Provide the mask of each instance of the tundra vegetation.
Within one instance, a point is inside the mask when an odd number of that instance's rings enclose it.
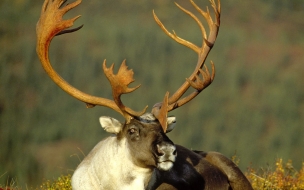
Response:
[[[295,170],[284,169],[281,180],[299,181],[303,180],[302,168],[304,137],[304,90],[303,86],[304,76],[304,39],[303,0],[286,1],[282,0],[272,1],[245,1],[227,0],[222,3],[222,24],[217,42],[210,56],[216,64],[217,74],[213,84],[205,92],[200,101],[185,106],[186,110],[178,110],[173,113],[177,118],[179,128],[186,127],[192,130],[175,130],[170,134],[172,141],[193,149],[218,151],[228,156],[237,153],[241,159],[239,165],[244,172],[249,165],[255,169],[256,177],[249,175],[253,180],[268,179],[263,176],[280,174],[276,169],[270,170],[266,165],[272,166],[275,158],[279,157],[285,160],[292,159]],[[99,127],[98,118],[102,115],[118,116],[104,108],[84,109],[82,104],[72,99],[54,85],[51,80],[46,81],[35,52],[35,27],[41,7],[41,0],[5,0],[0,2],[0,171],[0,184],[4,187],[8,184],[24,188],[38,186],[43,179],[52,179],[56,176],[65,175],[62,179],[67,180],[66,174],[72,171],[95,144],[106,135]],[[188,74],[192,71],[178,64],[193,59],[193,53],[185,48],[177,45],[165,36],[152,20],[152,8],[158,11],[164,22],[170,24],[167,29],[173,29],[181,36],[196,42],[197,31],[196,24],[182,14],[168,1],[135,2],[128,0],[106,2],[93,0],[81,7],[82,17],[77,21],[79,24],[86,23],[81,31],[74,34],[74,38],[62,38],[60,44],[55,41],[51,49],[51,59],[61,63],[57,68],[69,82],[84,90],[102,96],[111,96],[107,80],[100,74],[102,59],[107,58],[108,62],[120,63],[126,57],[130,67],[134,69],[136,80],[141,81],[142,87],[136,94],[145,94],[138,102],[138,98],[126,97],[125,103],[140,108],[156,98],[161,99],[167,88],[174,90]],[[176,79],[167,78],[168,72],[175,72]],[[202,7],[210,3],[202,1]],[[76,38],[79,45],[73,45]],[[149,88],[158,90],[152,93]],[[183,0],[176,1],[183,5]]]

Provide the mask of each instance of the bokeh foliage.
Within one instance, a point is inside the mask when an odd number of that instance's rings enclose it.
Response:
[[[248,1],[222,0],[222,23],[217,42],[209,57],[207,66],[211,58],[216,64],[216,78],[212,85],[193,101],[184,107],[172,112],[178,118],[178,127],[168,135],[176,143],[193,149],[218,151],[229,157],[236,152],[241,159],[240,167],[244,170],[250,163],[254,166],[262,166],[278,157],[285,159],[292,159],[295,167],[300,166],[303,160],[304,132],[304,19],[304,4],[302,0]],[[98,116],[107,115],[123,118],[108,109],[98,107],[91,109],[86,109],[84,104],[68,96],[47,77],[40,64],[35,51],[35,25],[38,19],[42,0],[1,0],[0,6],[0,184],[9,184],[16,180],[21,186],[41,184],[42,178],[50,179],[65,173],[72,173],[85,154],[101,139],[109,135],[102,131],[98,123]],[[85,24],[83,29],[75,33],[56,37],[51,46],[51,60],[55,68],[65,79],[78,88],[91,94],[111,98],[111,91],[109,85],[102,72],[101,63],[106,57],[109,66],[113,61],[117,66],[126,58],[128,66],[135,71],[135,84],[143,84],[134,94],[123,96],[124,101],[131,107],[140,111],[146,104],[152,107],[154,103],[161,101],[166,91],[174,92],[191,72],[196,62],[196,55],[190,50],[175,43],[164,34],[153,21],[151,9],[154,9],[169,30],[173,29],[182,37],[199,44],[201,40],[200,32],[194,21],[174,7],[173,0],[133,1],[129,0],[107,1],[87,0],[65,17],[83,15],[75,24]],[[196,0],[203,7],[209,4],[207,0]],[[179,0],[177,2],[191,9],[187,1]]]

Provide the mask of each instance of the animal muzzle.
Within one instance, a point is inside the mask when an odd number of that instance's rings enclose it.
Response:
[[[172,168],[174,163],[176,159],[177,153],[175,145],[167,143],[156,144],[157,148],[157,168],[161,170],[166,171]]]

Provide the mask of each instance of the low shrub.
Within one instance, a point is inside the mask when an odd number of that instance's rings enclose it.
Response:
[[[302,164],[302,168],[298,171],[293,167],[292,162],[293,161],[289,160],[285,163],[284,164],[283,159],[277,159],[274,170],[272,167],[262,168],[258,169],[258,170],[251,168],[248,169],[245,175],[246,175],[255,190],[303,190],[304,188],[304,161]]]

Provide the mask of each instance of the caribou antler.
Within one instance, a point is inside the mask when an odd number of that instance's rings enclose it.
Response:
[[[153,11],[154,18],[157,23],[166,34],[174,40],[179,43],[195,51],[198,55],[198,59],[197,64],[194,71],[190,76],[172,96],[168,98],[168,93],[166,93],[163,103],[158,103],[153,106],[152,112],[155,116],[160,122],[165,132],[166,130],[166,121],[162,119],[167,115],[167,113],[185,104],[194,98],[204,89],[211,84],[214,78],[215,74],[215,70],[213,62],[211,60],[212,70],[212,75],[204,64],[207,57],[214,44],[219,30],[220,20],[220,1],[216,4],[214,0],[210,0],[211,5],[214,11],[216,19],[214,22],[210,14],[208,7],[206,12],[202,10],[191,0],[190,1],[194,7],[206,20],[210,29],[209,35],[207,37],[206,31],[203,25],[199,19],[195,15],[189,11],[185,9],[176,3],[177,7],[194,19],[199,26],[201,30],[203,38],[202,47],[199,47],[196,45],[177,36],[173,30],[173,34],[168,31]],[[185,97],[182,97],[186,91],[191,87],[195,89],[192,93]],[[200,75],[202,75],[202,80],[200,76]]]
[[[110,69],[106,68],[105,62],[104,60],[103,68],[105,73],[111,84],[114,98],[114,101],[107,99],[90,95],[83,92],[70,85],[70,84],[60,77],[58,73],[51,66],[48,53],[50,44],[53,38],[57,35],[73,32],[79,30],[82,26],[78,27],[74,29],[67,29],[74,25],[72,24],[81,16],[77,16],[71,19],[63,20],[63,15],[81,3],[81,0],[79,0],[67,5],[63,5],[67,0],[45,0],[42,8],[41,15],[36,27],[37,39],[37,53],[39,57],[43,67],[52,80],[61,88],[69,94],[79,100],[86,103],[87,107],[94,107],[95,105],[104,106],[108,107],[120,113],[125,117],[128,123],[133,116],[138,116],[142,115],[145,111],[147,107],[141,112],[136,112],[125,106],[121,103],[120,97],[122,94],[129,93],[133,91],[139,87],[139,86],[130,90],[127,86],[133,81],[133,72],[127,69],[124,60],[117,75],[114,75],[112,70],[113,66]]]
[[[106,68],[106,61],[104,61],[103,65],[103,69],[106,76],[110,82],[112,89],[113,97],[116,104],[119,107],[127,121],[130,121],[130,116],[140,116],[144,114],[147,108],[147,107],[141,112],[136,112],[127,107],[124,106],[120,98],[121,94],[129,93],[134,91],[141,86],[139,85],[133,88],[128,88],[128,85],[133,82],[134,82],[133,75],[134,74],[132,70],[128,70],[128,69],[124,60],[121,65],[116,76],[113,72],[114,64],[112,64],[110,68]]]

